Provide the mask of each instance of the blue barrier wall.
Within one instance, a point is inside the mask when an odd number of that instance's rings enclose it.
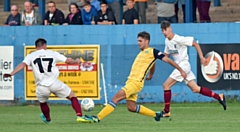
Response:
[[[151,35],[151,40],[150,45],[162,51],[164,47],[164,37],[161,32],[159,25],[116,25],[112,26],[60,26],[56,27],[52,26],[17,27],[0,27],[0,45],[14,45],[14,67],[23,60],[24,54],[24,45],[34,45],[35,40],[40,37],[44,38],[48,41],[48,45],[59,45],[92,44],[100,44],[101,46],[100,60],[104,65],[108,99],[110,100],[115,93],[124,85],[130,70],[132,62],[139,51],[137,44],[137,33],[141,31],[148,31]],[[216,44],[239,43],[240,41],[240,23],[205,23],[201,24],[172,24],[173,32],[186,36],[194,36],[202,44]],[[156,71],[152,80],[153,81],[146,81],[143,91],[139,94],[139,98],[138,102],[163,102],[163,93],[162,84],[171,72],[173,68],[166,64],[157,60]],[[183,83],[177,83],[172,89],[173,96],[172,97],[172,101],[181,102],[187,101],[192,102],[203,102],[210,101],[213,99],[192,93]],[[25,102],[24,97],[24,73],[22,70],[19,74],[15,75],[15,98],[21,102]],[[196,76],[197,54],[193,47],[189,48],[190,62],[192,65],[192,70]],[[216,90],[217,93],[222,92],[230,96],[239,95],[240,91],[222,91]],[[101,98],[101,99],[95,103],[105,103],[102,95]],[[50,101],[54,103],[67,103],[67,101]],[[100,91],[103,96],[103,90]],[[102,88],[102,77],[101,80],[100,78]]]

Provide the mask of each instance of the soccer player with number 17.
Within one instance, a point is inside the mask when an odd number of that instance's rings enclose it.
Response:
[[[74,60],[70,58],[66,58],[65,56],[60,54],[57,52],[50,50],[46,50],[47,48],[47,41],[44,39],[40,38],[35,41],[35,43],[36,51],[31,53],[26,56],[22,63],[21,63],[9,74],[4,74],[4,77],[9,77],[14,75],[20,71],[25,67],[27,66],[31,66],[34,74],[36,85],[36,94],[37,98],[40,103],[40,106],[42,113],[40,116],[43,122],[47,123],[51,123],[52,122],[50,116],[50,110],[48,106],[47,101],[51,93],[52,93],[61,98],[66,98],[70,100],[72,105],[72,107],[75,111],[77,116],[77,121],[79,122],[84,119],[82,116],[82,112],[81,107],[76,96],[70,88],[65,84],[59,80],[58,81],[59,71],[56,65],[57,62],[64,62],[67,64],[79,64],[80,60],[78,59]]]

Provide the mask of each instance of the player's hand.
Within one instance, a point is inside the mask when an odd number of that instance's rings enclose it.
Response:
[[[153,76],[151,75],[150,75],[145,79],[147,80],[151,80]]]
[[[205,66],[207,65],[207,59],[203,57],[201,58],[200,59],[200,63]]]
[[[2,76],[4,77],[11,77],[13,75],[9,74],[7,74],[7,73]]]
[[[187,74],[183,71],[180,72],[182,77],[185,79],[187,78]]]
[[[212,55],[208,64],[204,66],[203,67],[205,73],[207,74],[214,75],[212,74],[217,74],[218,70],[218,64],[216,60],[214,60],[215,54],[213,50]]]

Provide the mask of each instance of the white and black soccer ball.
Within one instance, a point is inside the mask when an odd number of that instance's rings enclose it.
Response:
[[[81,102],[81,106],[84,111],[89,111],[93,110],[94,106],[95,106],[94,101],[90,98],[84,98]]]

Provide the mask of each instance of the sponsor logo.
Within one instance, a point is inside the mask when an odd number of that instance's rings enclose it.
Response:
[[[211,51],[206,54],[205,58],[207,58],[208,64],[205,66],[202,65],[201,68],[202,74],[203,76],[208,82],[213,83],[218,81],[221,77],[222,76],[224,67],[223,66],[223,61],[220,55],[216,52],[215,51]]]

